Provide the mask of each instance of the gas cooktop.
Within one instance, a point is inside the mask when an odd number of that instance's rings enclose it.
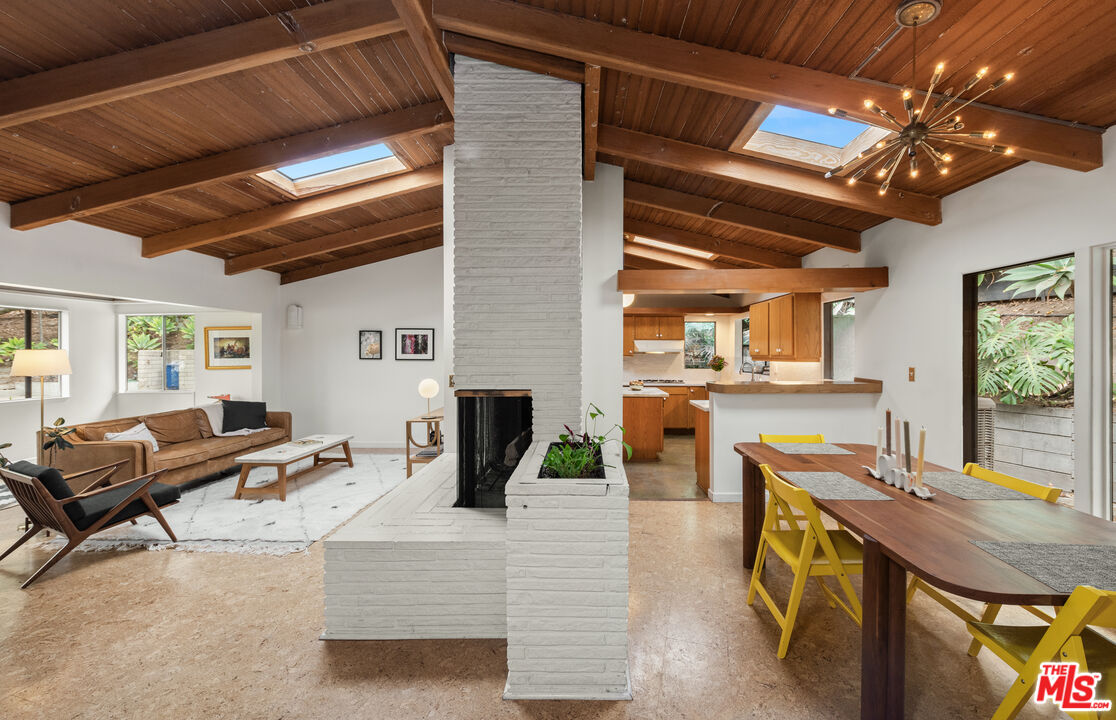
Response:
[[[682,384],[685,382],[680,379],[642,379],[641,382],[648,384]]]

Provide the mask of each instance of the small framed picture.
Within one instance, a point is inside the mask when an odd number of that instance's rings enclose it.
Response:
[[[395,360],[434,360],[434,328],[397,328],[395,332],[396,336],[396,347]]]
[[[359,359],[364,360],[375,360],[382,359],[382,331],[376,330],[359,330]]]
[[[206,369],[251,369],[252,349],[250,334],[252,330],[251,326],[227,326],[223,327],[205,327],[206,354],[205,363]]]

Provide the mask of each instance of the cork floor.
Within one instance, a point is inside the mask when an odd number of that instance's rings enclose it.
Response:
[[[322,628],[322,548],[318,542],[307,553],[282,557],[142,551],[72,554],[25,592],[17,586],[48,554],[31,542],[0,565],[0,719],[15,720],[38,718],[178,720],[209,719],[424,718],[619,719],[858,718],[858,628],[844,615],[828,608],[811,584],[787,659],[776,660],[777,627],[766,609],[748,607],[744,601],[747,582],[739,555],[740,505],[731,503],[636,501],[631,504],[630,659],[633,702],[505,702],[500,699],[505,679],[505,642],[496,640],[320,642]],[[968,636],[960,622],[923,596],[914,601],[909,619],[907,717],[928,720],[989,718],[1012,679],[1005,665],[985,651],[978,660],[965,656]],[[16,535],[19,511],[0,511],[0,541],[5,548]],[[784,599],[790,574],[778,566],[769,573],[777,596]],[[1050,706],[1025,710],[1022,719],[1058,717]],[[1025,613],[1005,611],[1004,618],[1028,622]]]

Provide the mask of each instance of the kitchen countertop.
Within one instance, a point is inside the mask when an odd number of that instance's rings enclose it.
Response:
[[[705,412],[709,412],[709,400],[691,400],[690,404],[699,410]]]
[[[622,393],[623,397],[640,397],[663,398],[669,397],[667,392],[654,387],[645,386],[644,390],[632,390],[628,387],[625,386]]]
[[[863,378],[857,378],[851,381],[822,380],[818,381],[713,382],[709,383],[707,387],[711,393],[738,394],[811,394],[852,393],[878,394],[882,392],[882,381]]]

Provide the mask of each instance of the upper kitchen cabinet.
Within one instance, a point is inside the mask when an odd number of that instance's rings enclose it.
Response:
[[[634,335],[634,340],[684,340],[684,318],[680,316],[641,316],[635,316]]]
[[[793,293],[750,306],[750,355],[754,360],[769,361],[820,361],[822,357],[821,326],[821,293]]]
[[[626,315],[623,319],[623,356],[631,356],[635,354],[635,333],[636,317]]]

